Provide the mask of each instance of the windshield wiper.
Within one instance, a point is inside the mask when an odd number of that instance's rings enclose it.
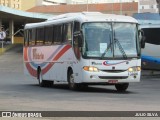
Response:
[[[126,58],[127,60],[127,56],[122,46],[117,38],[115,38],[115,30],[113,31],[114,39],[114,43],[116,44],[117,43],[119,49],[123,56],[123,58]]]
[[[110,38],[110,43],[104,52],[101,57],[102,60],[103,58],[111,47],[112,47],[113,44],[117,44],[119,49],[123,56],[123,58],[127,59],[127,56],[122,46],[117,38],[115,38],[115,31],[113,31],[114,38],[112,39],[114,39],[112,43],[111,40],[111,35]]]
[[[127,56],[123,48],[118,39],[114,38],[114,42],[117,43],[119,49],[123,56],[123,58],[126,58],[127,60]]]
[[[123,56],[123,58],[127,59],[127,56],[125,52],[118,39],[115,38],[114,41],[115,45],[117,43],[119,49]],[[102,60],[103,58],[108,51],[111,47],[113,43],[110,43],[109,45],[104,52],[101,57]]]

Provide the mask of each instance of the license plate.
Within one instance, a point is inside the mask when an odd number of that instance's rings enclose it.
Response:
[[[108,83],[113,83],[111,84],[115,83],[118,83],[118,80],[108,80]]]

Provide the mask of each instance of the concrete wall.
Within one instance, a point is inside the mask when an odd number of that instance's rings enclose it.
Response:
[[[14,37],[14,44],[23,44],[24,40],[24,37]]]

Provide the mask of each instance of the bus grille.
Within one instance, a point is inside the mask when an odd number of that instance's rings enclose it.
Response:
[[[127,79],[129,77],[127,76],[99,76],[100,79]]]
[[[127,71],[125,70],[102,70],[100,71],[111,73],[119,73]]]

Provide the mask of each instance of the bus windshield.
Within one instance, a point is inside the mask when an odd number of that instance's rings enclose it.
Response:
[[[84,43],[82,49],[82,55],[87,58],[110,59],[118,59],[122,58],[122,59],[134,57],[138,57],[140,51],[138,39],[137,27],[136,24],[132,23],[84,23],[82,27],[83,34],[84,38]]]

